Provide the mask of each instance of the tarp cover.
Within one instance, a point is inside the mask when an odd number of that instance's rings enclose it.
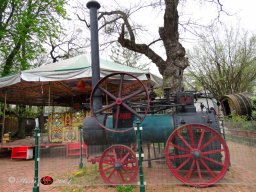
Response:
[[[38,105],[47,105],[51,104],[68,106],[72,103],[76,102],[74,99],[78,102],[86,102],[91,91],[91,82],[92,72],[91,68],[90,57],[84,54],[72,58],[60,61],[55,63],[47,64],[41,66],[33,69],[22,71],[20,73],[0,78],[0,99],[2,102],[6,98],[7,103],[17,104]],[[141,80],[147,80],[146,74],[150,74],[151,80],[154,86],[161,86],[162,82],[162,79],[155,75],[151,74],[147,71],[119,64],[106,60],[100,59],[100,75],[102,79],[105,76],[114,72],[124,72],[132,74]],[[79,81],[83,83],[83,89],[78,89],[77,85]]]

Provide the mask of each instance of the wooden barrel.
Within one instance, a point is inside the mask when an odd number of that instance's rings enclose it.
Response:
[[[240,115],[251,116],[252,114],[252,105],[251,101],[246,95],[242,93],[237,93],[239,94],[234,94],[226,95],[221,99],[221,103],[223,111],[224,116],[228,116],[232,114],[233,113]]]

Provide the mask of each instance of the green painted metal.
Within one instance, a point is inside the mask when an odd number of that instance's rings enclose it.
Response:
[[[143,127],[142,142],[145,143],[151,143],[156,142],[154,143],[161,142],[165,142],[173,131],[174,129],[173,117],[170,115],[155,114],[153,115],[147,115],[141,125]]]
[[[142,158],[142,154],[141,141],[142,143],[141,138],[141,128],[143,127],[141,127],[139,122],[135,124],[137,124],[137,143],[138,147],[139,159],[138,158],[139,164],[139,174],[140,182],[139,180],[140,186],[140,192],[145,192],[144,177],[142,163],[143,159]]]
[[[34,183],[33,192],[39,192],[38,174],[39,157],[39,136],[40,138],[39,128],[40,127],[36,126],[34,132],[35,130],[35,150],[34,165]]]
[[[79,134],[80,138],[79,136],[80,142],[80,160],[79,167],[80,169],[83,168],[83,147],[82,149],[83,145],[83,127],[81,126],[79,126]]]
[[[144,128],[142,138],[142,142],[145,143],[161,142],[166,141],[174,129],[173,117],[170,115],[161,115],[156,114],[152,115],[147,115],[141,124],[142,127]],[[118,133],[114,132],[107,131],[106,134],[106,139],[108,143],[115,144],[120,144],[131,143],[136,142],[135,139],[136,138],[133,131],[123,132]],[[111,128],[113,127],[113,117],[109,116],[107,119],[106,123],[106,127]],[[135,123],[139,120],[135,119],[134,121]],[[118,130],[122,130],[122,128],[118,128]]]

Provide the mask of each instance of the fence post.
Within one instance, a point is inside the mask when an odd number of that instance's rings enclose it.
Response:
[[[79,136],[80,140],[79,138],[80,144],[80,160],[79,167],[80,169],[83,168],[83,137],[82,139],[83,135],[83,129],[81,125],[79,127],[79,132],[80,136],[79,134],[80,138]]]
[[[143,173],[142,160],[142,156],[144,156],[144,154],[142,154],[141,141],[141,135],[142,127],[140,127],[140,123],[139,122],[135,124],[137,124],[137,139],[138,151],[139,155],[138,153],[139,159],[138,158],[139,164],[139,172],[140,182],[139,180],[140,188],[140,192],[145,192],[144,177]]]
[[[38,174],[39,157],[39,139],[40,135],[39,130],[39,126],[38,119],[36,119],[36,125],[34,130],[35,136],[35,149],[34,166],[34,183],[33,192],[39,192]]]

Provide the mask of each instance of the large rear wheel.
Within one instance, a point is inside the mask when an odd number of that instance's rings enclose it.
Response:
[[[180,127],[175,130],[170,136],[167,141],[166,146],[166,158],[168,166],[174,176],[185,184],[197,187],[206,187],[214,184],[222,179],[228,169],[230,160],[229,151],[225,141],[218,132],[207,126],[200,124],[188,124]]]

